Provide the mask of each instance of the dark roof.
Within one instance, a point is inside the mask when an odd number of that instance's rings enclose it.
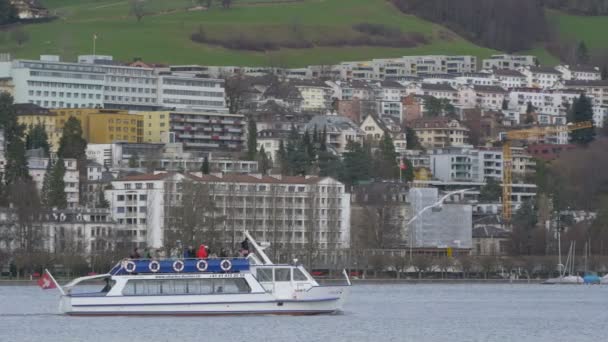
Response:
[[[300,86],[303,87],[315,87],[330,88],[324,81],[317,79],[310,79],[312,80],[306,79],[293,79],[289,81],[290,84],[296,87]]]
[[[608,86],[608,80],[593,80],[589,81],[579,80],[568,80],[570,81],[565,81],[565,86],[571,86],[592,87],[604,87]]]
[[[278,176],[274,177],[270,176],[259,176],[257,177],[252,175],[232,173],[227,173],[220,176],[212,175],[206,175],[198,176],[188,173],[183,176],[195,181],[210,182],[222,182],[245,183],[257,183],[280,184],[314,184],[324,179],[323,177],[319,177],[313,176],[309,177],[293,176]],[[149,174],[133,176],[128,176],[118,180],[119,181],[143,181],[162,180],[173,174],[171,173],[161,173],[157,174]]]
[[[382,87],[391,88],[403,88],[405,87],[401,84],[395,81],[389,80],[385,80],[380,82],[380,86]]]
[[[502,93],[506,93],[507,91],[501,87],[500,86],[484,85],[474,85],[473,87],[475,91],[483,92]]]
[[[599,68],[595,67],[596,66],[582,65],[576,65],[570,67],[570,70],[576,72],[594,72],[599,74],[600,72]]]
[[[452,85],[446,84],[437,84],[427,83],[423,83],[420,87],[424,90],[444,91],[456,91],[456,89],[451,86]]]
[[[376,123],[380,128],[381,130],[385,132],[389,132],[389,130],[385,123],[375,114],[373,113],[369,115]]]
[[[540,66],[542,67],[538,67],[532,66],[534,67],[530,67],[530,71],[534,72],[535,73],[555,74],[562,74],[554,68],[552,67],[546,67]]]
[[[292,84],[288,83],[283,83],[275,82],[269,86],[266,90],[263,95],[265,97],[270,97],[282,99],[303,99],[298,89],[293,86]]]
[[[526,77],[522,73],[516,70],[508,69],[496,69],[498,70],[494,70],[494,74],[498,76],[502,76],[521,77]]]
[[[21,104],[14,104],[14,107],[17,115],[54,115],[54,113],[53,113],[46,108],[38,106],[39,105],[28,103],[23,103]]]

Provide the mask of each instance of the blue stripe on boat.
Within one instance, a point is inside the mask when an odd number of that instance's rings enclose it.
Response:
[[[236,305],[241,304],[254,304],[277,303],[294,303],[303,302],[307,303],[316,302],[325,302],[339,300],[339,297],[330,297],[332,298],[310,299],[295,300],[291,299],[281,300],[259,301],[250,301],[228,302],[196,302],[174,303],[144,303],[138,304],[134,303],[126,304],[72,304],[73,307],[97,307],[120,306],[155,306],[178,305],[219,305],[232,304]]]

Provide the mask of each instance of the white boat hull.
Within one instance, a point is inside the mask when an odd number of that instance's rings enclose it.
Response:
[[[278,299],[270,293],[221,295],[191,295],[169,296],[118,296],[114,297],[104,296],[91,297],[77,296],[62,296],[60,304],[60,310],[67,315],[94,316],[117,315],[243,315],[269,314],[302,315],[327,314],[340,311],[348,292],[348,286],[315,287],[306,293],[296,294],[295,298]]]
[[[565,276],[563,277],[551,278],[545,281],[544,284],[584,284],[584,280],[582,277],[578,276]]]

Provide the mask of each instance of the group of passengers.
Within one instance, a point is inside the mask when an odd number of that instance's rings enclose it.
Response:
[[[202,244],[196,250],[192,245],[182,251],[184,253],[180,253],[179,249],[175,248],[170,250],[170,258],[178,258],[182,255],[184,259],[190,259],[225,258],[229,257],[229,252],[226,248],[222,247],[218,253],[212,253],[208,245]],[[141,248],[135,247],[129,258],[132,259],[162,259],[166,257],[165,253],[163,249],[154,249],[150,247],[145,247],[143,255],[140,251]],[[241,243],[241,247],[238,253],[238,257],[247,257],[250,251],[248,238],[246,238]]]

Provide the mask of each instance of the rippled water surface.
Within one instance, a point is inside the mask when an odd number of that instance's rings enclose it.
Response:
[[[326,316],[293,317],[285,316],[201,317],[69,317],[57,314],[58,296],[56,290],[44,291],[36,287],[0,286],[0,341],[101,341],[108,342],[131,341],[168,341],[191,342],[240,341],[255,342],[290,341],[537,341],[608,341],[608,286],[488,285],[417,284],[413,285],[357,285],[352,288],[352,293],[342,314]]]

